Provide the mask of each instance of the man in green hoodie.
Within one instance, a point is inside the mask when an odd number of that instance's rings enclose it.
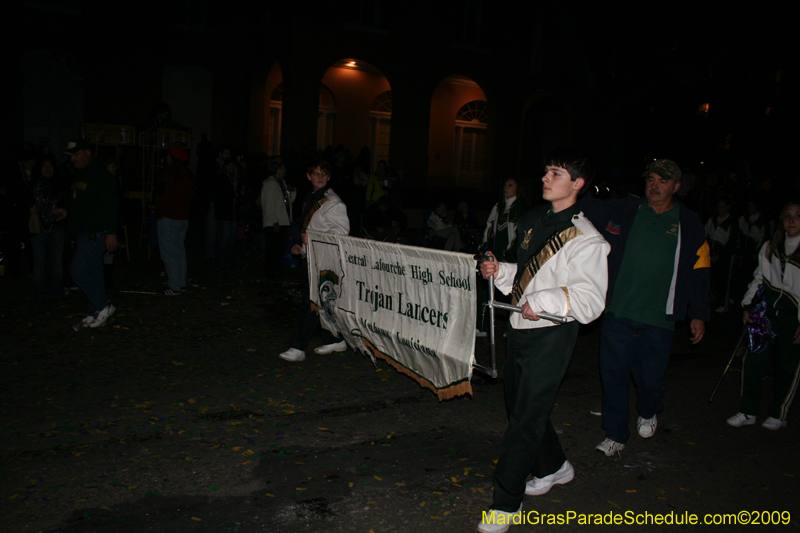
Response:
[[[113,252],[117,247],[116,231],[118,226],[119,206],[114,178],[100,162],[94,160],[90,144],[81,139],[70,141],[64,155],[68,155],[76,171],[66,209],[55,210],[64,218],[69,213],[68,225],[70,235],[75,239],[76,247],[71,268],[72,278],[89,300],[87,316],[74,326],[75,331],[87,327],[96,328],[104,325],[116,309],[109,302],[105,291],[103,265],[103,255],[106,250]]]

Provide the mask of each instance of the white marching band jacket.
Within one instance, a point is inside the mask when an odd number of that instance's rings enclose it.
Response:
[[[751,303],[762,282],[766,284],[768,289],[780,293],[779,298],[788,298],[798,309],[798,321],[800,321],[800,307],[798,303],[800,299],[800,265],[788,259],[783,274],[781,270],[781,263],[780,258],[774,255],[768,259],[764,254],[770,244],[768,240],[761,248],[758,255],[758,265],[754,273],[754,278],[750,283],[741,303],[742,307],[747,308]]]
[[[599,317],[604,310],[608,279],[607,257],[610,251],[610,245],[581,212],[572,219],[573,225],[582,233],[567,243],[554,255],[542,265],[524,291],[518,305],[522,307],[526,301],[534,313],[544,313],[567,316],[569,320],[587,324]],[[501,262],[495,282],[496,287],[505,294],[512,292],[518,264]],[[521,313],[511,313],[510,322],[514,329],[529,329],[554,326],[554,322],[544,319],[533,321],[522,317]]]
[[[346,206],[340,198],[332,189],[328,189],[325,193],[326,202],[321,205],[314,213],[306,229],[318,232],[342,235],[348,235],[350,230],[350,225],[348,216]]]

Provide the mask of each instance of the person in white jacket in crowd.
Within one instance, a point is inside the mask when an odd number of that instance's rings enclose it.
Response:
[[[292,206],[297,194],[295,188],[284,181],[287,169],[279,160],[271,164],[269,177],[263,182],[260,196],[265,243],[264,263],[265,267],[265,274],[268,279],[276,275],[280,266],[284,245],[286,241],[288,229],[292,222]]]

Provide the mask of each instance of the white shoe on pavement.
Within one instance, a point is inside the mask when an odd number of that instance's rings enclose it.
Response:
[[[518,511],[514,513],[491,509],[483,513],[482,519],[476,529],[481,533],[505,533],[511,525],[519,525],[522,521],[522,516],[521,511],[522,505],[520,504]]]
[[[606,437],[601,443],[597,445],[595,449],[604,453],[606,456],[611,457],[617,454],[621,455],[621,451],[625,449],[625,444],[620,443],[612,440]]]
[[[314,349],[314,352],[319,355],[325,355],[333,353],[339,353],[347,351],[347,345],[344,340],[337,343],[330,344],[321,346]]]
[[[89,325],[90,328],[95,328],[103,326],[111,316],[115,313],[116,309],[111,303],[103,309],[97,313],[93,321]]]
[[[754,425],[758,418],[754,415],[747,415],[743,413],[739,412],[734,415],[728,418],[726,421],[727,424],[733,427],[740,427],[748,425]]]
[[[85,328],[88,328],[94,320],[94,316],[88,315],[73,325],[72,327],[75,332],[80,331]]]
[[[769,417],[762,423],[762,427],[771,430],[775,431],[781,429],[787,425],[787,421],[777,419],[773,417]]]
[[[300,362],[305,360],[305,352],[294,348],[290,348],[278,356],[286,361],[293,362]]]
[[[542,478],[534,478],[526,483],[525,494],[535,496],[545,494],[556,484],[566,484],[573,480],[574,476],[574,469],[569,461],[565,461],[559,470],[554,473]]]
[[[646,439],[652,437],[656,431],[657,425],[657,418],[655,414],[651,419],[645,419],[641,417],[638,418],[637,427],[639,436]]]

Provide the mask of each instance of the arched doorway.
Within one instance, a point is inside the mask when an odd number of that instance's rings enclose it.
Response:
[[[358,154],[363,147],[369,147],[372,152],[372,166],[379,159],[389,161],[391,110],[391,87],[387,78],[374,66],[364,61],[347,58],[337,62],[326,71],[321,81],[324,91],[329,92],[330,101],[334,104],[332,109],[323,110],[321,95],[320,116],[328,112],[326,120],[320,120],[317,137],[319,149],[340,145],[353,154]]]
[[[478,84],[465,76],[454,75],[446,78],[435,89],[431,101],[429,140],[428,184],[437,187],[458,187],[481,188],[487,172],[486,164],[488,115],[486,111],[487,101],[485,94]]]

